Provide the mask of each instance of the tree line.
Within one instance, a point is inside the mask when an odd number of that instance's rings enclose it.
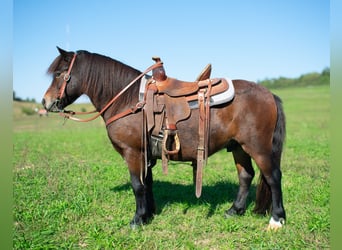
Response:
[[[36,102],[35,98],[30,98],[28,97],[25,99],[22,98],[17,96],[14,90],[13,92],[13,101],[23,102],[27,102],[36,103]]]
[[[329,85],[330,83],[330,68],[326,68],[320,73],[315,72],[304,74],[297,78],[288,78],[282,77],[270,79],[266,79],[261,81],[258,81],[258,83],[270,89],[282,88],[300,86],[310,86],[325,85]]]
[[[330,83],[330,68],[326,68],[320,73],[315,72],[304,74],[297,78],[290,78],[282,77],[269,79],[265,79],[257,82],[260,84],[270,89],[282,88],[300,86],[308,86],[325,85],[329,85]],[[27,97],[26,99],[16,96],[15,91],[13,91],[13,100],[15,101],[36,103],[36,99]]]

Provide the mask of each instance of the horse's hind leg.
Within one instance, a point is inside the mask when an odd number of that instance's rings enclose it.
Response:
[[[237,196],[231,208],[225,212],[225,216],[228,217],[236,215],[241,215],[245,213],[246,207],[246,201],[249,191],[250,186],[253,178],[255,174],[252,165],[251,158],[248,154],[244,152],[240,145],[232,151],[234,159],[238,173],[239,183],[239,188]]]
[[[281,227],[285,222],[286,217],[285,210],[283,204],[281,185],[281,181],[282,175],[280,168],[280,158],[276,157],[270,157],[266,155],[254,158],[261,171],[260,182],[257,189],[256,200],[256,206],[254,211],[258,213],[265,214],[271,207],[267,204],[271,204],[272,208],[271,214],[272,216],[269,223],[269,229],[276,229]]]

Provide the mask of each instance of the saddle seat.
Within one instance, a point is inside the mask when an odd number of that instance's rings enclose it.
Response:
[[[197,94],[198,90],[201,88],[207,88],[211,81],[212,87],[220,82],[220,79],[208,79],[199,81],[191,82],[181,81],[177,79],[169,77],[167,77],[166,80],[160,82],[156,82],[156,85],[159,93],[164,93],[172,97],[187,96],[193,94]]]
[[[182,81],[175,78],[167,77],[163,66],[157,68],[153,70],[153,78],[155,81],[156,86],[158,90],[158,93],[162,94],[166,94],[171,97],[175,97],[186,96],[193,94],[197,94],[200,88],[208,88],[210,84],[213,86],[219,83],[222,80],[217,78],[215,79],[209,79],[211,72],[211,64],[208,64],[197,78],[196,81],[192,82]],[[161,61],[159,57],[154,57],[152,58],[156,63]]]

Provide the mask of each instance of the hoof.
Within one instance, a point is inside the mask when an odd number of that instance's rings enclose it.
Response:
[[[267,231],[276,231],[280,229],[285,223],[285,219],[281,218],[280,217],[279,221],[274,220],[272,216],[269,223],[269,224],[267,228]]]
[[[134,217],[130,223],[130,228],[134,230],[137,229],[138,229],[145,225],[150,223],[153,218],[153,216],[151,217],[146,218]]]
[[[225,211],[224,217],[227,219],[235,217],[239,215],[240,216],[244,214],[245,212],[245,210],[243,209],[236,209],[233,205],[231,208]]]
[[[236,217],[237,215],[236,211],[231,209],[227,210],[226,210],[224,214],[224,218],[226,219],[230,219]]]
[[[130,223],[130,227],[132,230],[136,230],[142,227],[143,224],[137,224],[132,222]]]
[[[142,227],[144,223],[142,219],[138,219],[134,218],[130,223],[130,227],[133,231],[134,230],[138,229]]]

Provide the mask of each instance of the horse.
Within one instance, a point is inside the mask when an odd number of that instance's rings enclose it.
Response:
[[[57,47],[59,54],[48,68],[47,73],[53,76],[52,82],[46,91],[42,100],[43,107],[50,112],[66,112],[65,108],[83,94],[87,95],[101,117],[106,122],[114,116],[119,115],[118,119],[106,125],[107,133],[114,148],[123,158],[127,164],[136,204],[135,214],[129,225],[133,228],[149,223],[153,219],[156,209],[153,193],[153,181],[152,168],[160,157],[145,159],[148,145],[141,142],[144,135],[143,114],[141,109],[130,112],[125,112],[139,103],[139,77],[144,73],[119,61],[103,55],[82,50],[76,51],[67,51]],[[208,157],[222,149],[232,152],[237,171],[239,186],[236,198],[230,208],[224,212],[226,218],[242,215],[246,212],[246,201],[255,172],[252,165],[252,158],[261,172],[256,191],[255,207],[253,212],[264,215],[271,214],[267,229],[272,230],[277,230],[285,224],[286,216],[283,201],[281,182],[282,174],[280,165],[286,131],[285,114],[282,105],[282,100],[266,88],[258,84],[245,80],[237,79],[232,81],[235,89],[235,96],[230,102],[210,107],[210,124],[208,152]],[[170,160],[192,162],[193,172],[197,170],[196,153],[198,137],[198,126],[199,113],[198,109],[193,109],[188,119],[182,121],[177,124],[181,149],[179,154],[170,156]]]

